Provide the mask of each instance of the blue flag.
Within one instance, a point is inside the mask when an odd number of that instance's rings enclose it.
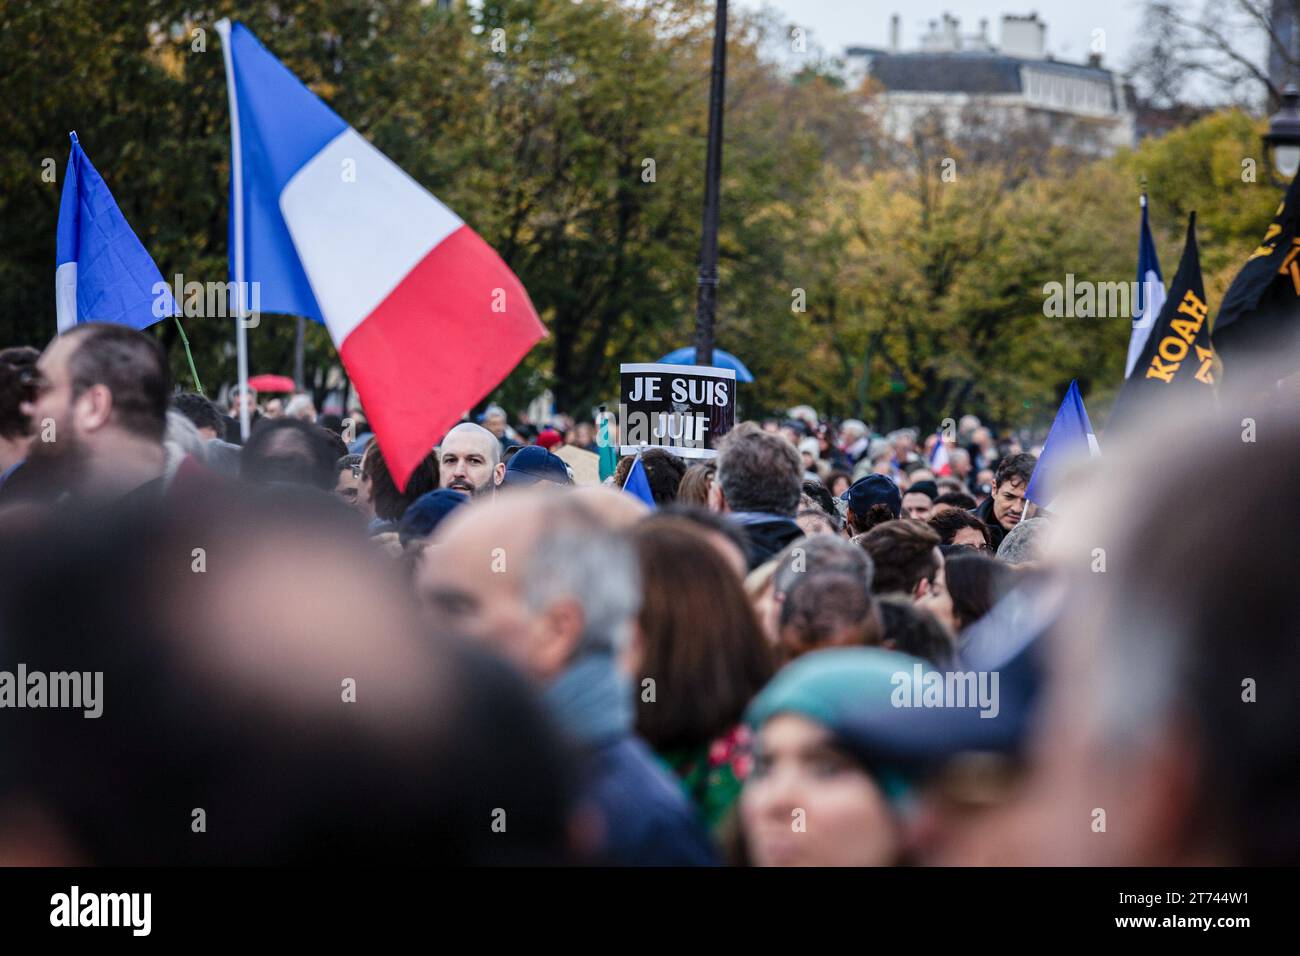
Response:
[[[639,454],[630,469],[622,489],[645,503],[653,510],[656,506],[641,458]]]
[[[1026,498],[1045,510],[1052,510],[1058,502],[1059,480],[1065,469],[1082,458],[1095,457],[1100,454],[1098,444],[1077,386],[1077,381],[1072,380],[1043,447],[1025,493]]]
[[[125,219],[105,183],[87,157],[73,132],[61,198],[57,231],[56,308],[57,328],[60,333],[79,323],[95,321],[123,324],[140,330],[176,313],[175,299],[154,262]]]
[[[1151,329],[1163,306],[1166,294],[1154,241],[1149,228],[1147,196],[1143,194],[1141,198],[1141,219],[1137,277],[1137,294],[1125,373],[1126,378],[1130,375],[1144,348]]]

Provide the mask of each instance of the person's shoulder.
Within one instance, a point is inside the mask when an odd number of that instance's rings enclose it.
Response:
[[[612,771],[625,775],[627,779],[635,779],[647,788],[642,793],[654,797],[665,797],[674,803],[678,797],[684,802],[685,798],[672,782],[670,773],[657,759],[648,746],[638,737],[630,734],[615,738],[601,748],[602,763]]]
[[[771,514],[749,521],[742,525],[742,530],[761,536],[776,538],[801,535],[802,531],[793,517]]]
[[[242,446],[224,440],[220,438],[212,438],[207,441],[205,447],[206,464],[211,470],[228,477],[238,477],[242,450]]]
[[[615,854],[626,862],[654,865],[710,865],[716,862],[716,855],[694,808],[671,773],[658,762],[647,745],[637,737],[628,735],[607,743],[601,750],[599,758],[604,779],[602,787],[617,819],[610,819]]]
[[[191,455],[186,455],[180,462],[170,480],[164,480],[160,488],[161,492],[171,499],[186,496],[202,497],[224,491],[233,487],[233,479],[215,470]]]

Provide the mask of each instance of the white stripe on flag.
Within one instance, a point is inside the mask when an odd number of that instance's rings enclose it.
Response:
[[[1130,375],[1145,346],[1151,330],[1163,306],[1166,296],[1163,284],[1153,271],[1148,271],[1143,282],[1144,308],[1142,313],[1133,324],[1126,365],[1125,378]]]
[[[352,128],[341,133],[297,171],[284,188],[278,202],[333,341],[340,347],[347,337],[440,242],[463,225],[463,221]]]
[[[78,262],[74,260],[59,264],[56,270],[56,317],[57,331],[61,334],[74,326],[78,319],[77,294],[77,284]]]

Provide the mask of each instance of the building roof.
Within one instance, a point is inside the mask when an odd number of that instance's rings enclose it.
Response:
[[[864,48],[849,48],[849,55],[870,56],[869,74],[890,91],[984,93],[1022,93],[1021,68],[1026,67],[1070,77],[1111,83],[1112,71],[1101,67],[1042,59],[1031,60],[1001,54],[971,51],[936,53],[913,52],[894,53]]]

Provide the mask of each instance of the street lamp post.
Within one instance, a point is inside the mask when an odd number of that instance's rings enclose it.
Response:
[[[717,256],[720,195],[720,179],[724,109],[727,8],[727,0],[717,0],[710,92],[708,136],[701,254],[698,281],[697,314],[695,338],[695,359],[697,365],[711,365],[713,361],[717,282]]]
[[[1288,84],[1283,94],[1281,107],[1271,118],[1268,132],[1264,137],[1265,147],[1272,152],[1272,162],[1277,174],[1286,180],[1292,179],[1300,168],[1300,90],[1293,84]]]

